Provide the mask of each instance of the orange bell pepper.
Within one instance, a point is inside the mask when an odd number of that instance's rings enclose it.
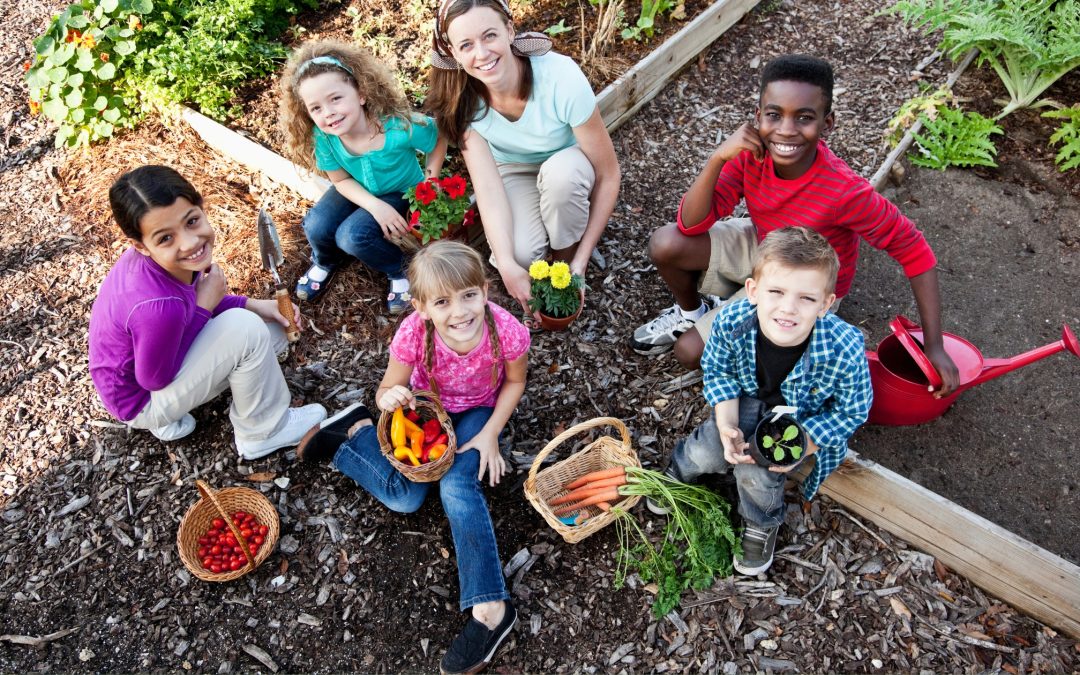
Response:
[[[423,446],[424,432],[418,428],[417,430],[409,434],[411,450],[412,454],[419,460],[423,454]]]
[[[419,460],[412,450],[404,446],[394,448],[394,457],[399,461],[403,462],[407,461],[414,466],[419,466],[420,462]]]
[[[443,455],[447,448],[447,444],[435,444],[428,449],[428,460],[433,461],[439,459]]]

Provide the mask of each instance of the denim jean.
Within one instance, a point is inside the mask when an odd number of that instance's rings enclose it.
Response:
[[[675,478],[684,482],[692,483],[705,474],[725,474],[733,470],[739,495],[739,512],[747,523],[763,528],[773,528],[782,524],[785,506],[783,496],[787,474],[772,472],[755,464],[730,464],[726,461],[714,411],[710,409],[708,417],[686,438],[679,441],[675,448],[669,470]],[[739,426],[748,442],[752,438],[758,422],[767,412],[766,406],[759,400],[743,396],[739,402]]]
[[[344,255],[351,256],[394,279],[404,278],[402,250],[385,238],[383,232],[375,218],[367,211],[341,195],[335,188],[331,187],[308,212],[303,221],[303,228],[312,249],[314,262],[325,268],[332,268],[344,262]],[[408,203],[403,194],[384,194],[377,197],[398,211],[404,218],[407,214]]]
[[[463,610],[480,603],[509,599],[500,563],[494,528],[478,476],[479,466],[479,450],[473,449],[455,456],[452,466],[437,483],[444,511],[450,523],[457,560],[460,591],[459,606]],[[381,452],[374,425],[362,428],[339,448],[333,459],[334,466],[357,483],[390,509],[403,513],[411,513],[419,509],[434,483],[419,483],[410,481],[394,468]],[[449,413],[459,447],[476,435],[487,422],[494,410],[489,407],[477,407],[458,413]]]

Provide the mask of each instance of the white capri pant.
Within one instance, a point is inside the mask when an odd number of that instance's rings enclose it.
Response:
[[[497,165],[510,204],[513,221],[513,253],[516,263],[527,269],[532,261],[545,257],[549,250],[561,250],[572,246],[580,241],[588,222],[590,207],[590,197],[595,181],[595,172],[591,163],[578,146],[572,146],[556,153],[541,164],[508,163]]]
[[[127,424],[136,429],[153,429],[175,422],[195,408],[211,400],[229,388],[232,394],[230,416],[236,439],[250,441],[264,440],[273,434],[285,419],[291,397],[276,354],[286,349],[288,344],[283,329],[279,324],[266,322],[253,312],[240,308],[232,308],[209,320],[196,337],[184,358],[180,369],[171,383],[162,389],[151,392],[151,400],[138,415]]]

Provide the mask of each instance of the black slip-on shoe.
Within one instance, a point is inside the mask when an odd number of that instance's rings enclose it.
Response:
[[[488,628],[482,623],[471,617],[462,632],[452,643],[444,656],[440,665],[440,672],[446,675],[469,674],[482,672],[491,662],[497,651],[511,631],[517,620],[517,613],[510,601],[505,601],[505,614],[503,619],[494,630]]]
[[[356,423],[364,419],[373,419],[369,410],[362,404],[357,402],[312,427],[301,440],[296,449],[297,460],[307,462],[324,462],[332,457],[340,446],[348,439],[348,430]]]

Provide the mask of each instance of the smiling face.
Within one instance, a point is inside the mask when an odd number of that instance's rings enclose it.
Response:
[[[518,76],[518,66],[510,48],[514,35],[513,28],[503,15],[489,7],[476,6],[449,22],[446,31],[454,58],[468,75],[477,79],[490,88],[507,88],[516,89],[515,81]]]
[[[215,233],[202,209],[180,196],[169,206],[155,207],[146,212],[138,222],[143,235],[141,241],[134,241],[133,245],[141,253],[149,257],[181,283],[192,283],[193,273],[208,269],[211,264]]]
[[[455,291],[441,291],[423,302],[413,299],[413,305],[423,319],[432,321],[436,331],[443,340],[445,344],[459,354],[466,354],[478,344],[483,334],[487,297],[487,284],[483,286],[475,286]]]
[[[767,147],[772,158],[776,173],[781,178],[790,180],[800,177],[812,166],[815,159],[818,141],[833,128],[834,116],[832,112],[826,112],[826,100],[821,88],[809,83],[787,80],[778,80],[769,83],[762,92],[756,117],[760,136]]]
[[[325,133],[336,136],[350,136],[356,132],[367,129],[367,122],[364,109],[365,99],[358,91],[352,80],[343,73],[331,71],[318,74],[304,79],[299,85],[296,90],[314,124]]]
[[[809,336],[815,324],[816,319],[825,315],[835,300],[835,294],[828,292],[829,278],[825,271],[817,268],[796,268],[769,261],[764,264],[756,278],[746,279],[746,289],[748,298],[756,307],[760,327],[765,336],[777,346],[787,347],[799,345]]]

